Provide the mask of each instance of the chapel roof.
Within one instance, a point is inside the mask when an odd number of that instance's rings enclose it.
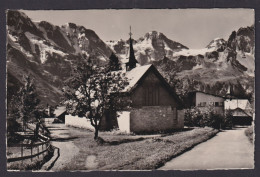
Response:
[[[152,64],[147,64],[149,65],[145,65],[134,68],[131,70],[125,73],[127,74],[125,75],[128,80],[129,84],[130,85],[127,85],[123,91],[124,92],[130,91],[133,87],[135,87],[137,83],[149,69],[150,67],[151,69]]]

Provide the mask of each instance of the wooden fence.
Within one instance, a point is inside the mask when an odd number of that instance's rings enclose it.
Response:
[[[31,159],[31,162],[33,158],[38,157],[39,159],[40,155],[42,155],[44,156],[47,152],[52,150],[52,148],[50,142],[50,138],[40,134],[38,136],[41,142],[37,143],[24,144],[22,143],[17,144],[10,146],[13,147],[20,147],[21,149],[21,156],[19,157],[8,158],[7,161],[7,162],[22,161],[27,159]],[[24,152],[25,148],[28,149],[30,149],[30,155],[24,155]],[[37,149],[37,152],[35,153],[32,151],[35,149]]]

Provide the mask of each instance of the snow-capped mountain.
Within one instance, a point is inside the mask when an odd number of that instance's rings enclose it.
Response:
[[[228,88],[232,87],[236,95],[240,97],[246,97],[254,92],[254,73],[255,69],[254,50],[254,28],[252,25],[251,27],[241,28],[237,31],[232,32],[232,33],[227,41],[222,38],[216,38],[210,41],[208,45],[201,49],[191,49],[177,42],[170,40],[162,33],[154,31],[147,33],[142,37],[134,41],[135,56],[141,65],[153,63],[170,82],[174,82],[178,81],[177,92],[181,95],[183,95],[189,91],[199,90],[224,96],[227,92]],[[116,54],[122,58],[123,64],[128,56],[128,41],[120,40],[118,41],[110,41],[106,42]]]
[[[229,88],[232,88],[233,94],[239,97],[243,97],[253,99],[252,97],[254,92],[254,73],[255,69],[254,48],[254,42],[252,42],[254,38],[254,28],[252,27],[241,28],[237,31],[232,32],[228,40],[228,42],[221,38],[217,38],[211,41],[205,48],[193,50],[194,49],[184,49],[174,53],[174,57],[172,58],[165,57],[163,60],[155,62],[154,63],[164,75],[172,84],[180,95],[185,95],[188,91],[197,90],[203,91],[214,94],[225,96]]]
[[[222,38],[216,38],[210,42],[206,47],[208,49],[212,49],[216,51],[222,51],[226,48],[227,44],[227,42]]]
[[[58,104],[62,99],[62,94],[61,90],[63,83],[70,75],[71,67],[77,59],[86,59],[90,54],[96,56],[96,62],[102,64],[106,63],[112,51],[120,58],[123,64],[127,61],[129,54],[129,40],[109,41],[105,43],[98,36],[94,31],[72,23],[68,23],[61,26],[56,26],[46,21],[34,22],[23,13],[19,11],[8,11],[7,16],[7,74],[8,100],[17,90],[22,83],[23,75],[30,73],[35,79],[36,88],[38,92],[43,104],[47,103],[54,105]],[[168,38],[161,32],[154,31],[146,33],[143,37],[133,40],[133,46],[135,51],[135,55],[140,65],[153,63],[177,91],[181,96],[185,95],[188,91],[199,90],[222,95],[224,96],[230,86],[238,95],[249,96],[254,92],[254,72],[255,68],[254,51],[254,26],[241,28],[237,31],[232,32],[228,40],[217,38],[209,42],[209,44],[202,49],[190,49],[184,45]]]
[[[161,60],[164,56],[171,57],[169,58],[173,57],[174,52],[179,51],[183,49],[188,49],[187,47],[177,42],[171,40],[166,37],[163,33],[155,31],[154,31],[146,33],[143,37],[141,37],[138,39],[133,41],[133,46],[135,51],[135,55],[137,59],[141,65],[155,61]],[[128,53],[129,41],[127,40],[120,40],[118,41],[108,41],[106,42],[108,46],[115,51],[115,53],[121,57],[123,59],[127,58],[129,54]]]

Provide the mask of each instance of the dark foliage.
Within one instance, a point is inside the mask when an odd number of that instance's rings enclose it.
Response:
[[[111,56],[109,58],[109,70],[112,71],[117,71],[121,69],[121,68],[118,57],[112,52]]]
[[[232,128],[232,114],[231,116],[230,112],[226,112],[226,113],[224,116],[216,113],[215,112],[212,107],[207,107],[204,109],[203,110],[199,108],[195,107],[191,109],[186,109],[185,113],[184,122],[185,126],[194,127],[192,126],[199,127],[207,127],[205,126],[211,127],[217,129],[221,129]]]
[[[40,101],[37,96],[37,95],[33,81],[30,76],[24,76],[24,80],[25,80],[24,86],[20,89],[17,95],[17,99],[18,103],[19,103],[17,107],[18,111],[17,115],[22,120],[24,130],[27,126],[26,125],[29,121],[33,121],[36,119],[42,118],[41,117],[43,113],[41,111],[38,106],[40,102]]]

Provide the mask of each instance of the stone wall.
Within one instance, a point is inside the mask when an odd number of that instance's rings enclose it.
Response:
[[[148,133],[159,132],[170,131],[176,129],[182,129],[184,126],[184,110],[175,110],[177,109],[170,106],[146,106],[139,109],[134,109],[130,111],[124,111],[119,113],[119,117],[117,119],[118,127],[119,131],[127,133],[133,132],[138,133]],[[65,125],[70,126],[87,129],[94,130],[94,127],[91,125],[89,120],[84,117],[82,118],[77,116],[67,115],[65,117]]]
[[[171,106],[145,106],[139,109],[135,109],[131,110],[130,117],[130,130],[131,132],[140,133],[161,132],[159,131],[170,131],[174,129],[178,129],[183,128],[183,122],[184,114],[181,114],[181,111],[179,116],[177,116],[177,112],[176,108],[172,108]]]

